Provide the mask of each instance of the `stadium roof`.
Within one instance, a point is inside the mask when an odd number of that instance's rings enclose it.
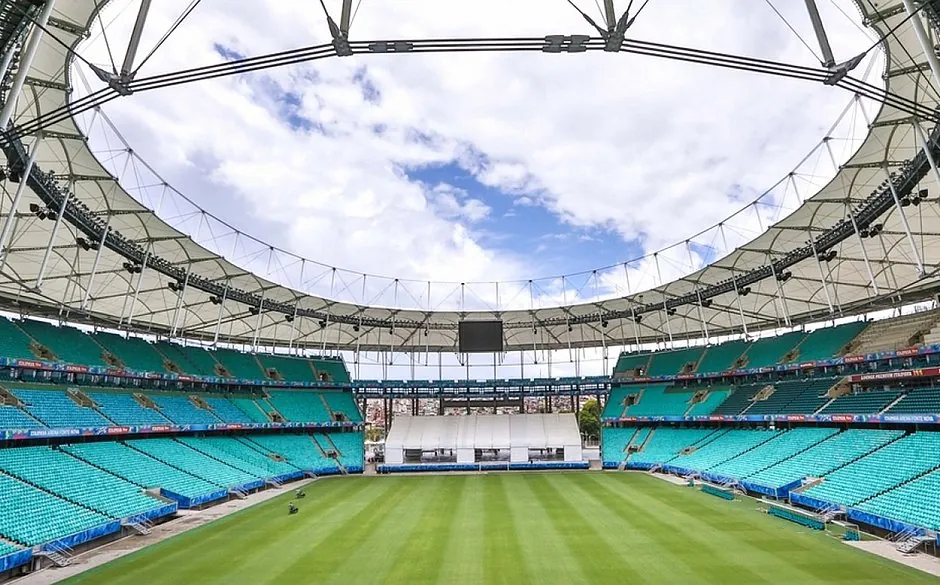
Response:
[[[65,116],[38,129],[28,122],[67,106],[74,81],[70,73],[71,51],[87,36],[100,3],[93,0],[59,1],[55,6],[15,110],[12,122],[30,130],[5,147],[12,166],[21,170],[35,144],[35,168],[11,226],[10,248],[0,266],[0,307],[76,321],[212,340],[219,330],[226,341],[266,346],[298,345],[309,348],[409,351],[456,351],[457,323],[464,319],[502,319],[509,351],[627,344],[699,337],[754,331],[855,313],[928,297],[937,288],[940,257],[940,176],[924,154],[916,117],[894,105],[883,105],[870,122],[870,135],[832,181],[791,214],[723,258],[684,277],[639,294],[564,307],[458,312],[385,308],[333,301],[285,287],[233,264],[168,224],[127,192],[93,154],[73,117]],[[865,22],[881,35],[887,56],[884,80],[889,92],[926,108],[918,122],[932,141],[940,135],[930,117],[938,104],[938,88],[902,1],[891,1],[875,9],[866,1],[858,5]],[[0,14],[0,43],[7,49],[22,31],[10,14]],[[5,223],[19,183],[4,179],[0,224]],[[66,220],[40,219],[30,209],[57,208],[68,190]],[[922,9],[931,36],[938,35],[933,4]],[[880,233],[864,239],[855,235],[855,222],[861,230],[882,223]],[[19,0],[15,10],[36,17],[40,8]],[[920,205],[906,203],[923,189],[930,197]],[[105,229],[109,231],[100,255],[94,249]],[[894,173],[893,190],[885,185],[887,172]],[[834,257],[821,263],[815,258],[835,252]]]

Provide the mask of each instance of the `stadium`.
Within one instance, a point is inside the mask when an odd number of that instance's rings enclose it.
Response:
[[[0,563],[0,582],[23,583],[936,583],[940,566],[940,1],[920,0],[800,2],[726,7],[618,0],[538,3],[518,12],[502,3],[269,3],[153,3],[149,0],[0,0]],[[551,253],[545,262],[485,245],[513,231],[548,249],[583,250],[578,257]],[[400,275],[338,268],[338,260],[366,258]],[[537,232],[540,221],[571,228],[557,239]],[[642,146],[627,157],[617,145],[633,140]],[[405,122],[387,121],[389,102]]]

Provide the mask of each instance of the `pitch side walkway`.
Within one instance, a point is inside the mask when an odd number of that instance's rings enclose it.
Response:
[[[277,489],[269,489],[249,495],[245,500],[234,500],[202,510],[180,510],[178,518],[154,527],[151,534],[146,536],[129,536],[74,556],[70,565],[63,568],[48,568],[8,582],[17,585],[48,585],[56,583],[144,548],[151,545],[254,505],[295,490],[314,481],[309,479],[302,481],[294,482]],[[322,481],[330,478],[321,478],[317,481]]]

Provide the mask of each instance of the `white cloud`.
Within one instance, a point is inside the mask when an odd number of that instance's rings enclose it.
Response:
[[[107,104],[106,111],[140,154],[199,204],[248,233],[325,264],[393,277],[457,282],[525,280],[557,272],[533,251],[492,248],[475,227],[494,215],[488,203],[447,184],[427,185],[408,179],[405,170],[456,162],[482,182],[511,194],[515,206],[541,205],[572,226],[611,229],[626,241],[639,240],[648,252],[684,239],[740,208],[740,191],[759,192],[782,176],[816,143],[850,97],[834,88],[624,54],[553,55],[485,53],[358,57],[320,61],[243,77],[217,79],[139,95]],[[216,43],[250,56],[327,41],[326,26],[317,7],[267,0],[230,0],[223,3],[203,3],[144,68],[140,76],[219,61]],[[452,2],[413,1],[363,4],[353,25],[352,38],[508,36],[589,33],[580,17],[562,2],[546,3],[539,0]],[[651,2],[630,36],[811,65],[814,59],[766,5],[741,0],[724,3]],[[836,50],[847,55],[868,41],[832,7],[821,6]],[[150,47],[187,3],[182,0],[154,3],[143,46]],[[122,14],[110,32],[112,46],[121,47],[135,13],[118,4],[108,8],[108,15]],[[633,291],[654,283],[647,260],[631,282]],[[786,14],[804,33],[810,28],[797,5]],[[83,50],[97,62],[107,63],[100,41]],[[285,94],[296,102],[287,116],[284,111]],[[691,268],[682,248],[675,255]],[[363,66],[371,89],[363,89]],[[338,1],[327,4],[338,15]]]

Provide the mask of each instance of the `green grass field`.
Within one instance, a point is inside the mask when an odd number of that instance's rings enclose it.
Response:
[[[832,538],[758,512],[753,501],[730,502],[641,474],[581,473],[436,476],[362,477],[322,480],[308,487],[298,515],[287,516],[287,494],[178,536],[78,576],[65,583],[125,585],[334,583],[338,584],[415,583],[597,584],[850,584],[939,583],[929,575],[851,548]]]

